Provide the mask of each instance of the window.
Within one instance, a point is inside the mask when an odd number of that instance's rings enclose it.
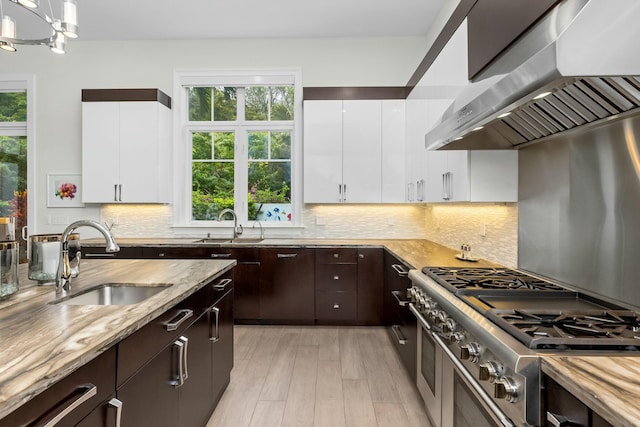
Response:
[[[180,99],[174,103],[179,119],[179,151],[184,156],[176,161],[176,172],[183,175],[178,193],[185,196],[176,198],[174,209],[177,226],[214,226],[222,209],[231,208],[237,213],[239,222],[263,221],[287,226],[298,224],[299,200],[296,196],[298,168],[295,156],[300,145],[298,135],[300,116],[301,96],[297,74],[241,73],[235,76],[213,74],[208,76],[178,75],[177,89]]]
[[[28,175],[28,140],[29,128],[27,124],[28,110],[28,99],[32,99],[32,93],[28,98],[28,79],[22,80],[4,79],[0,75],[0,217],[15,217],[17,234],[21,232],[22,228],[27,226],[28,215],[27,204],[28,193],[27,189]],[[20,262],[26,262],[26,245],[20,245]]]

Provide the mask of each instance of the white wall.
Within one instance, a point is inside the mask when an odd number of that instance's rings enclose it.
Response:
[[[247,39],[199,41],[167,41],[91,42],[73,41],[68,44],[68,54],[59,57],[43,47],[22,46],[14,55],[6,53],[1,56],[0,74],[34,74],[36,83],[36,182],[28,185],[45,186],[47,173],[81,173],[81,88],[159,88],[171,95],[173,69],[214,68],[301,68],[304,86],[404,86],[427,51],[424,39],[417,37],[398,38],[270,39]],[[51,220],[68,223],[81,218],[100,218],[100,210],[95,205],[82,208],[46,208],[45,193],[41,191],[38,199],[30,209],[35,209],[36,223],[30,225],[30,234],[61,232],[65,225],[50,224]]]

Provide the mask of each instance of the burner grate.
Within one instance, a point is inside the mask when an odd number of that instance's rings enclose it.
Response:
[[[458,268],[436,267],[425,267],[422,271],[441,285],[453,293],[457,293],[460,291],[490,289],[537,290],[549,290],[556,291],[565,289],[557,285],[511,269],[489,268]]]

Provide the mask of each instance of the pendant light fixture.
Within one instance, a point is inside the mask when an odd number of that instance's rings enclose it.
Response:
[[[40,6],[40,0],[0,0],[0,49],[7,51],[16,51],[15,45],[39,45],[48,46],[52,52],[59,54],[65,54],[66,38],[78,38],[78,21],[77,4],[76,0],[61,0],[60,19],[55,19],[51,2],[53,0],[47,0],[49,11],[48,15]],[[10,2],[15,4],[34,14],[47,25],[51,28],[51,36],[46,38],[38,39],[18,38],[16,21],[12,17],[5,15],[3,5],[6,2]]]

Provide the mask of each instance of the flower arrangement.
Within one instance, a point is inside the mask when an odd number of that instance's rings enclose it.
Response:
[[[70,199],[74,199],[77,191],[77,186],[73,183],[62,183],[56,190],[54,194],[62,200],[66,198]]]

